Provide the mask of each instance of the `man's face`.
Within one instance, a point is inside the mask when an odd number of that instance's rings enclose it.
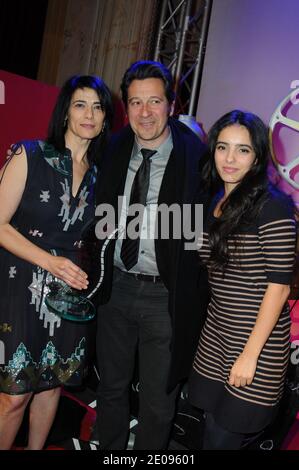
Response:
[[[148,78],[141,80],[134,79],[128,88],[128,101],[127,110],[129,122],[135,134],[140,145],[146,148],[155,148],[159,147],[169,134],[168,124],[167,126],[168,117],[172,110],[172,106],[170,106],[166,97],[165,92],[164,84],[162,80],[158,78]]]

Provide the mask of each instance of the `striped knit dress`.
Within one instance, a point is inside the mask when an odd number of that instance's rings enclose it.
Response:
[[[189,383],[189,400],[195,406],[212,413],[217,423],[224,428],[232,432],[245,433],[257,432],[269,424],[274,417],[283,392],[285,376],[289,358],[289,345],[290,323],[288,304],[285,305],[277,323],[263,348],[258,360],[256,372],[252,384],[238,388],[227,383],[231,368],[243,349],[254,326],[265,291],[269,282],[281,284],[290,284],[294,262],[296,227],[293,212],[286,197],[280,194],[273,194],[269,192],[269,196],[256,221],[251,226],[241,227],[237,236],[242,240],[242,246],[235,249],[234,236],[229,239],[230,261],[224,273],[210,269],[208,264],[211,297],[206,321],[202,331]],[[209,259],[209,227],[214,219],[211,209],[203,234],[202,244],[199,253],[204,262]]]

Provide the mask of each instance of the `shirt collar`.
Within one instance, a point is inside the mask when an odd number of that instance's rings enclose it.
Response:
[[[169,127],[169,134],[165,141],[162,142],[160,146],[155,149],[151,150],[156,150],[157,154],[153,155],[152,159],[166,154],[169,155],[172,149],[173,145],[172,135]],[[136,135],[135,137],[133,149],[133,155],[137,156],[140,152],[141,149],[146,147],[139,144],[137,140]]]

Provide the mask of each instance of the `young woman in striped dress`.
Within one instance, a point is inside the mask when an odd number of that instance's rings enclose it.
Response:
[[[208,188],[216,194],[211,206],[199,245],[200,260],[208,267],[211,296],[207,317],[200,339],[189,383],[189,399],[193,405],[205,410],[206,422],[203,449],[239,449],[246,435],[263,430],[274,418],[282,395],[289,356],[290,319],[287,301],[294,264],[296,229],[293,207],[288,197],[269,184],[267,177],[268,152],[268,129],[258,117],[250,113],[234,110],[220,118],[211,129],[208,138],[210,156],[203,171]]]

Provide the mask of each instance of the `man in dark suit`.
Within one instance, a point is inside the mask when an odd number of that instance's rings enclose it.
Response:
[[[98,312],[97,356],[100,378],[98,393],[98,423],[100,449],[124,449],[128,438],[130,417],[129,394],[137,351],[139,367],[139,406],[138,423],[134,449],[166,449],[175,412],[175,404],[178,393],[178,384],[187,377],[191,368],[207,303],[207,290],[206,277],[199,265],[196,249],[187,249],[183,223],[175,221],[166,237],[163,231],[163,216],[157,215],[157,207],[176,205],[176,210],[180,212],[185,205],[192,209],[191,217],[195,223],[195,206],[204,202],[200,189],[199,162],[206,148],[199,139],[188,127],[171,117],[174,99],[173,82],[169,70],[158,62],[142,61],[133,64],[125,73],[121,86],[123,99],[130,124],[111,140],[106,153],[106,160],[100,175],[97,194],[97,205],[108,204],[115,209],[120,226],[127,230],[125,239],[120,238],[110,246],[106,261],[107,269],[102,292],[102,304]],[[130,213],[127,208],[137,203],[146,207],[136,231],[138,237],[130,241]],[[119,205],[119,196],[125,197]],[[176,235],[177,229],[183,233]]]

